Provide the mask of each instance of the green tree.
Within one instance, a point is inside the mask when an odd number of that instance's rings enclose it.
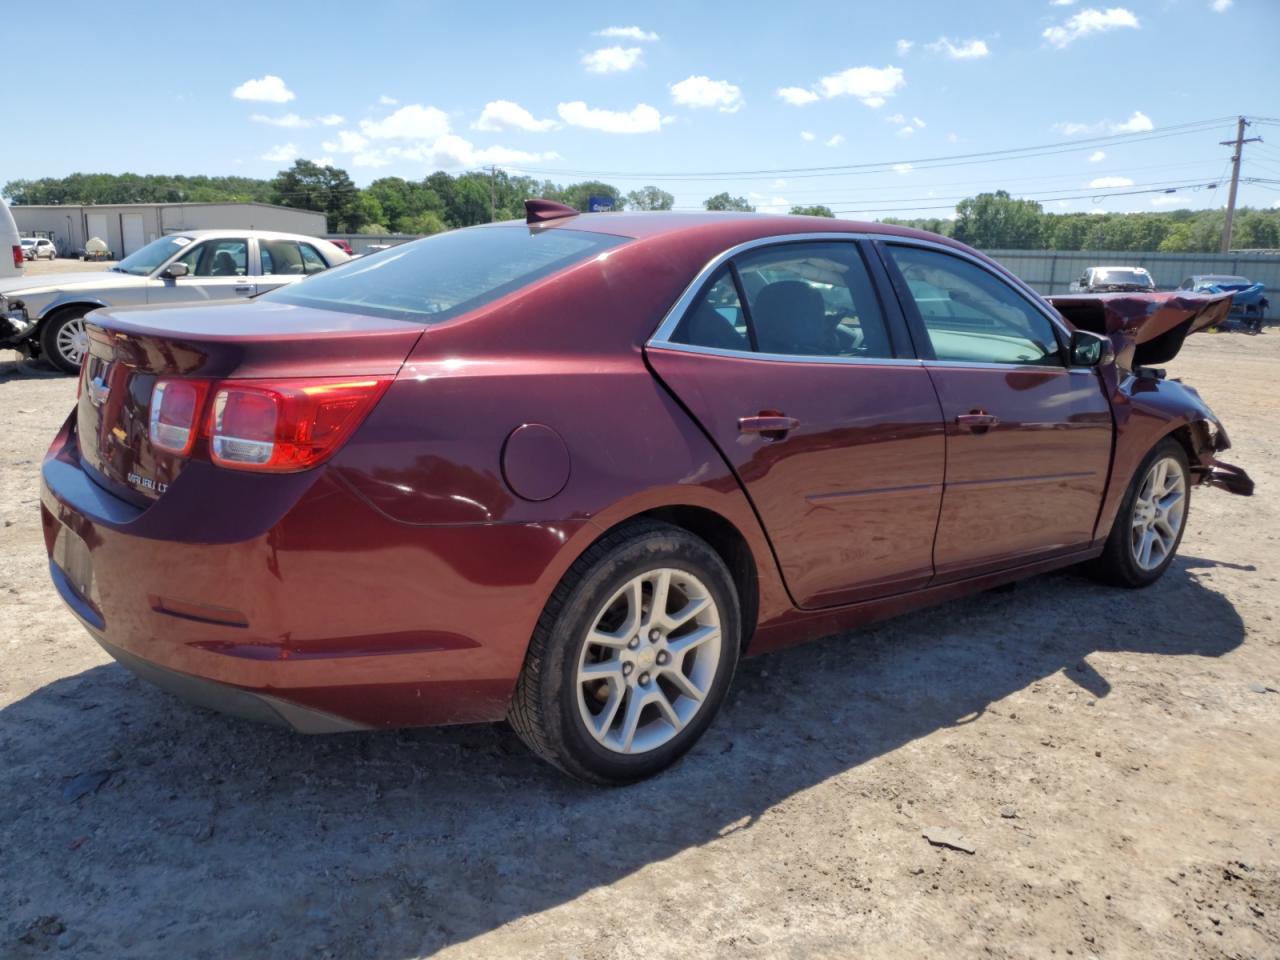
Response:
[[[590,197],[608,197],[612,199],[615,210],[623,210],[627,200],[618,188],[600,181],[585,181],[579,183],[571,184],[556,191],[558,195],[546,197],[569,205],[582,212],[589,212]]]
[[[319,165],[309,160],[298,159],[289,170],[280,171],[271,182],[272,202],[285,206],[324,212],[328,232],[355,232],[367,222],[366,213],[360,202],[360,192],[344,169]]]
[[[668,211],[672,209],[675,199],[673,195],[655,186],[650,185],[627,194],[626,202],[632,209],[644,211]]]
[[[993,193],[983,193],[960,202],[956,209],[957,214],[953,237],[958,240],[979,248],[1042,249],[1042,208],[1038,202],[1014,199],[1007,191],[1000,190]]]
[[[449,227],[439,213],[432,211],[425,211],[410,217],[404,218],[398,223],[397,232],[421,235],[429,235],[446,231]]]
[[[814,216],[821,217],[834,218],[835,215],[831,209],[824,205],[820,205],[800,206],[791,206],[790,214],[795,215]]]
[[[726,211],[755,212],[755,207],[749,203],[745,197],[733,197],[726,191],[703,200],[703,207],[709,211]]]

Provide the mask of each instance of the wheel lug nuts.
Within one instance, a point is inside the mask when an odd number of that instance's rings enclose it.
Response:
[[[651,642],[655,642],[659,639],[661,635],[659,629],[653,628],[649,633],[649,639]]]
[[[637,649],[640,643],[640,639],[639,636],[635,636],[628,644],[628,649]]]
[[[650,676],[647,672],[641,674],[639,678],[639,683],[643,685],[647,685],[650,680]]]
[[[629,663],[624,663],[622,666],[622,673],[624,676],[628,676],[632,673],[634,668],[633,664]]]
[[[666,665],[670,659],[670,655],[665,651],[660,651],[657,656],[656,661],[658,665]]]

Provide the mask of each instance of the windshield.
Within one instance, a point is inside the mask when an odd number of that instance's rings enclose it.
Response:
[[[153,241],[122,260],[112,270],[139,276],[148,276],[157,268],[184,247],[192,242],[191,238],[183,236],[167,236]]]
[[[544,277],[606,251],[626,241],[624,237],[558,228],[533,230],[522,227],[483,227],[445,232],[352,261],[265,295],[263,299],[327,309],[436,324],[488,303]]]
[[[21,245],[26,246],[35,246],[35,240],[30,238],[22,238],[20,241]]]
[[[1096,272],[1093,283],[1099,285],[1134,285],[1147,287],[1154,286],[1152,279],[1147,271],[1140,269],[1110,269]]]

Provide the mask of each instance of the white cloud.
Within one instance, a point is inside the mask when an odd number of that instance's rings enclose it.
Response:
[[[630,111],[613,111],[589,107],[582,100],[558,104],[558,114],[566,124],[611,133],[644,133],[659,131],[663,119],[658,110],[649,105],[641,103]]]
[[[638,65],[642,59],[643,51],[638,47],[628,47],[614,46],[598,49],[583,56],[581,61],[588,72],[597,73],[625,72]]]
[[[262,155],[262,159],[267,161],[279,163],[286,163],[290,162],[298,157],[300,153],[296,145],[292,143],[278,145],[273,147],[266,153]]]
[[[381,105],[396,105],[400,102],[397,99],[384,94],[379,97],[378,102]]]
[[[232,91],[232,96],[237,99],[259,102],[283,103],[295,99],[295,94],[287,88],[281,77],[268,74],[259,79],[251,79],[246,81]]]
[[[316,121],[323,126],[337,126],[344,122],[344,117],[337,114],[328,114],[316,118]]]
[[[901,175],[909,174],[913,169],[913,165],[909,163],[900,163],[892,165],[892,168],[895,172]]]
[[[815,135],[811,132],[806,130],[800,132],[800,137],[804,140],[810,142],[815,140]]]
[[[913,116],[912,121],[913,125],[919,129],[923,129],[926,125],[926,124],[922,119],[917,116]]]
[[[893,124],[902,124],[906,123],[907,119],[903,113],[895,113],[885,118],[886,122]]]
[[[830,147],[834,147],[839,145],[844,142],[844,135],[836,133],[825,141],[825,146]]]
[[[914,45],[914,41],[903,39],[899,39],[896,43],[896,51],[899,56],[906,56],[910,51]]]
[[[956,43],[949,38],[944,36],[926,46],[930,51],[945,53],[949,58],[959,60],[983,58],[989,55],[989,49],[983,40],[977,39]]]
[[[1112,176],[1097,177],[1088,183],[1088,188],[1112,188],[1129,187],[1134,185],[1134,181],[1128,177]]]
[[[949,132],[947,135],[948,142],[953,143],[958,142],[959,138],[957,134],[953,132]]]
[[[1050,5],[1060,7],[1073,6],[1078,0],[1050,0]]]
[[[1152,206],[1159,207],[1172,207],[1184,204],[1184,200],[1175,194],[1173,195],[1161,195],[1151,198],[1150,202]]]
[[[311,126],[311,121],[294,113],[287,113],[279,116],[271,116],[260,114],[253,114],[250,119],[254,122],[285,128],[303,128]]]
[[[901,126],[897,132],[898,136],[910,136],[914,134],[916,129],[915,127],[909,125]]]
[[[1106,158],[1105,152],[1100,150],[1096,150],[1088,157],[1088,162],[1093,163],[1100,162]]]
[[[317,165],[325,167],[334,167],[335,163],[334,158],[327,156],[323,156],[314,161]]]
[[[820,99],[818,95],[812,91],[804,88],[791,86],[777,89],[777,95],[787,102],[795,106],[802,106]]]
[[[448,134],[430,143],[421,143],[404,146],[395,145],[359,152],[352,159],[352,166],[374,168],[387,166],[397,161],[439,169],[465,169],[493,164],[512,165],[558,159],[559,155],[553,152],[537,153],[516,150],[499,146],[480,148],[460,136]]]
[[[895,66],[880,68],[863,66],[848,69],[822,78],[819,83],[824,97],[853,96],[869,107],[878,108],[901,87],[905,85],[905,78],[902,69]]]
[[[518,129],[531,132],[544,132],[557,126],[553,119],[538,120],[527,110],[514,102],[506,100],[496,100],[486,104],[480,116],[472,125],[474,129],[493,132],[497,132],[507,129]]]
[[[1210,7],[1214,13],[1224,13],[1232,6],[1233,0],[1212,0]]]
[[[1121,28],[1139,28],[1140,24],[1136,16],[1130,10],[1120,7],[1115,7],[1102,11],[1092,8],[1083,10],[1073,15],[1062,24],[1046,28],[1042,34],[1043,38],[1052,45],[1060,49],[1064,48],[1074,41],[1089,34],[1109,31]]]
[[[353,154],[364,151],[368,144],[368,140],[363,136],[353,131],[343,130],[338,132],[336,141],[323,141],[322,147],[325,151],[334,153]]]
[[[758,212],[778,214],[789,212],[791,204],[784,197],[777,195],[770,196],[756,192],[749,192],[748,197],[756,208]]]
[[[434,140],[449,133],[450,126],[447,114],[435,107],[409,103],[379,121],[362,120],[360,126],[363,134],[372,139],[391,139]]]
[[[636,26],[617,27],[613,26],[596,32],[596,36],[618,39],[628,39],[638,42],[650,42],[657,41],[660,37],[654,32],[646,31]]]
[[[1108,125],[1111,133],[1129,133],[1150,131],[1155,127],[1150,118],[1140,111],[1135,111],[1127,121]]]
[[[1118,122],[1106,120],[1095,123],[1069,122],[1054,123],[1053,127],[1064,136],[1071,136],[1088,133],[1102,133],[1119,134],[1145,132],[1155,128],[1152,120],[1141,111],[1137,110],[1126,120]]]
[[[713,80],[703,75],[696,75],[669,86],[674,102],[688,107],[701,108],[717,107],[721,112],[734,113],[743,106],[740,87],[723,80]]]
[[[388,166],[391,161],[384,156],[380,151],[375,150],[358,153],[352,159],[353,166],[374,168]]]

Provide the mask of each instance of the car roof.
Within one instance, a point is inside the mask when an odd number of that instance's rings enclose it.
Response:
[[[176,230],[168,232],[165,236],[179,236],[188,237],[194,240],[201,240],[213,238],[239,238],[250,237],[269,240],[276,239],[315,241],[324,239],[316,236],[282,232],[251,229],[220,228],[214,229]]]
[[[937,234],[897,225],[821,217],[743,212],[659,212],[623,212],[603,214],[584,214],[547,221],[537,225],[537,229],[564,229],[602,233],[642,240],[684,236],[691,234],[712,235],[726,247],[764,237],[806,233],[872,234],[925,240],[967,250],[963,245]],[[491,226],[526,226],[525,220],[514,220]]]
[[[1111,266],[1096,266],[1089,269],[1096,270],[1125,270],[1139,272],[1148,272],[1145,267],[1126,265],[1113,265]]]

